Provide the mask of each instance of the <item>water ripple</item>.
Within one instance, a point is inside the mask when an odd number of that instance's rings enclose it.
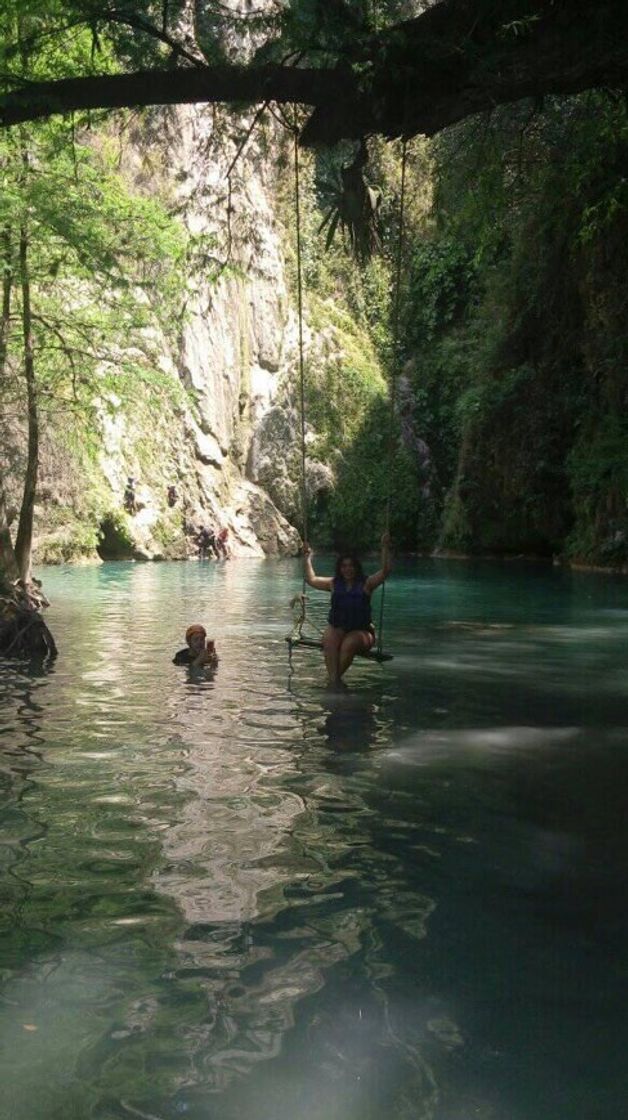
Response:
[[[13,665],[0,681],[0,809],[3,825],[0,866],[3,913],[0,1077],[11,1120],[142,1117],[237,1120],[460,1120],[467,1115],[537,1120],[522,1104],[530,1088],[517,1073],[522,1051],[499,993],[511,990],[536,1078],[551,1047],[571,1106],[563,1114],[589,1120],[576,1095],[580,1065],[560,1049],[579,1017],[545,1008],[551,1030],[535,1048],[533,992],[552,990],[552,928],[579,929],[560,948],[586,991],[584,956],[591,975],[588,1011],[612,1055],[593,991],[605,990],[605,1015],[618,1024],[622,1010],[604,973],[605,955],[593,956],[590,922],[578,909],[596,866],[594,894],[616,954],[625,924],[610,900],[623,867],[622,850],[601,840],[588,794],[593,789],[620,837],[625,816],[620,790],[625,745],[625,608],[591,607],[553,619],[529,590],[521,617],[507,620],[493,580],[481,594],[477,574],[430,568],[420,601],[410,580],[390,584],[390,626],[398,657],[390,666],[355,665],[347,696],[326,694],[318,654],[297,654],[290,672],[283,641],[298,573],[292,564],[119,565],[47,575],[53,629],[63,636],[61,658],[45,673]],[[214,673],[196,673],[171,664],[188,622],[199,619],[216,638],[221,662]],[[615,780],[600,786],[598,770],[605,765]],[[600,1084],[615,1075],[607,1058]]]

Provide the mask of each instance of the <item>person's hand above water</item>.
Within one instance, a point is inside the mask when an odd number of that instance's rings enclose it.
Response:
[[[218,663],[218,657],[215,648],[215,644],[213,640],[208,640],[206,645],[199,653],[193,663],[195,667],[216,667]]]

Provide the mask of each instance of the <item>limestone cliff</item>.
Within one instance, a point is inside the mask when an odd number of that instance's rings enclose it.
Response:
[[[123,172],[136,191],[160,191],[200,247],[191,257],[186,280],[186,305],[174,341],[159,335],[160,365],[165,378],[184,393],[163,394],[158,402],[140,385],[131,406],[110,392],[95,402],[96,455],[88,471],[80,469],[76,456],[61,452],[58,426],[49,425],[42,464],[36,557],[41,560],[72,559],[92,552],[98,530],[101,555],[146,558],[187,555],[194,551],[193,531],[201,526],[227,526],[234,555],[258,555],[296,552],[299,536],[257,482],[256,456],[252,450],[258,430],[281,396],[286,424],[280,447],[274,446],[277,477],[284,475],[284,457],[291,457],[297,429],[296,414],[288,403],[295,366],[295,313],[288,295],[284,254],[286,234],[276,214],[277,166],[285,141],[277,125],[264,125],[237,154],[251,120],[206,107],[185,106],[148,115],[120,145]],[[129,475],[135,480],[135,510],[124,510],[124,493]],[[176,488],[174,505],[167,504],[169,486]]]

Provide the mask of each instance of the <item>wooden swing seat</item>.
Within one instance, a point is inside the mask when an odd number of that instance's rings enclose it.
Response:
[[[322,650],[322,642],[318,639],[303,637],[295,637],[289,636],[285,639],[288,644],[290,655],[294,649],[301,647],[312,649]],[[393,655],[374,649],[368,651],[356,653],[356,656],[368,660],[378,662],[385,662],[393,660]]]

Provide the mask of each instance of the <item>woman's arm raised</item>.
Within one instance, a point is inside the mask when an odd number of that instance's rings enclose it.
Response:
[[[318,590],[329,591],[333,591],[333,579],[329,577],[317,577],[312,566],[312,557],[313,553],[311,548],[306,541],[303,546],[304,560],[304,570],[306,583],[310,586]]]
[[[387,531],[382,535],[381,542],[381,565],[380,570],[368,577],[365,583],[365,590],[369,593],[384,582],[390,573],[392,566],[390,556],[390,536]]]

